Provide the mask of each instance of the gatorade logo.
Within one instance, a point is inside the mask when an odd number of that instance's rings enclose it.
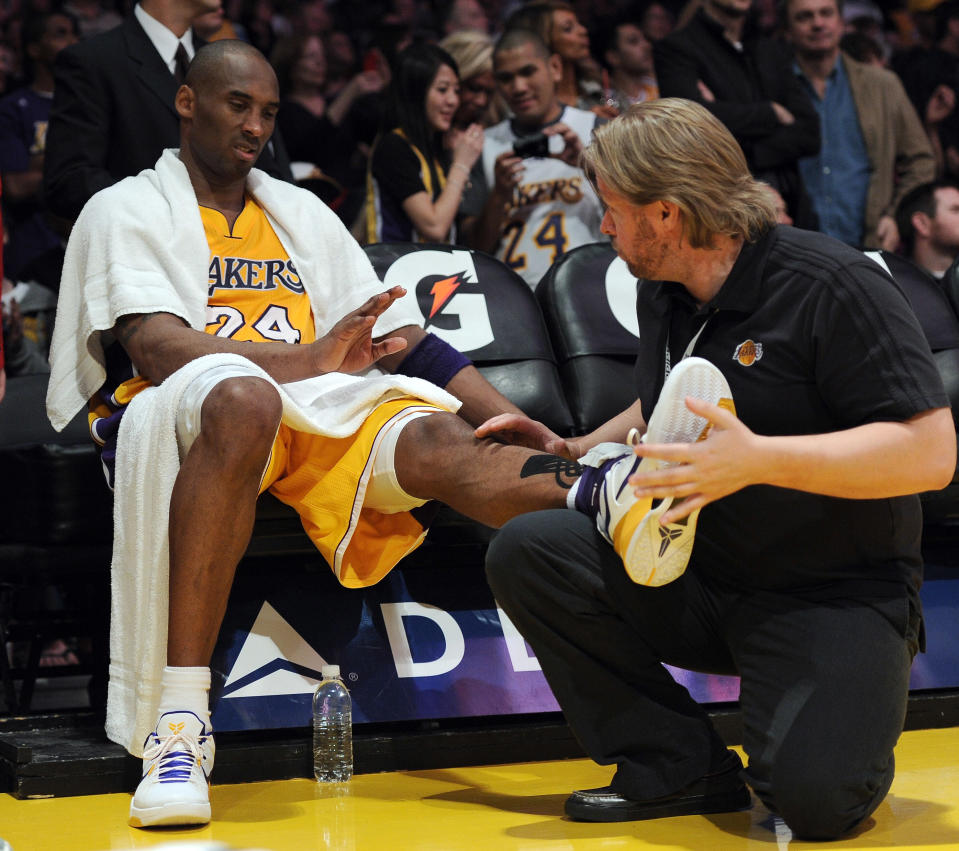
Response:
[[[471,253],[463,250],[444,251],[416,250],[396,259],[383,276],[385,287],[400,285],[409,290],[404,299],[414,299],[423,321],[424,329],[433,333],[461,352],[468,354],[492,343],[494,339],[485,295],[480,285]]]
[[[463,284],[467,282],[462,273],[457,273],[456,275],[434,282],[430,292],[433,297],[433,303],[426,321],[429,322],[449,301],[458,288]]]

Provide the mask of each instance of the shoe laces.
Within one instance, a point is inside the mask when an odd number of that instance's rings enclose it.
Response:
[[[143,758],[155,762],[158,783],[189,781],[194,766],[202,765],[203,756],[201,747],[207,736],[198,736],[186,735],[181,732],[162,738],[157,738],[154,743],[144,749]]]

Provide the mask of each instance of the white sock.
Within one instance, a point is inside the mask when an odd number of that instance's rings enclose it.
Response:
[[[161,689],[158,716],[171,711],[190,711],[197,715],[207,728],[210,729],[209,693],[211,682],[210,667],[176,667],[166,666],[163,671],[161,682]]]
[[[578,478],[571,487],[566,498],[566,505],[569,510],[576,510],[575,501],[582,478]]]

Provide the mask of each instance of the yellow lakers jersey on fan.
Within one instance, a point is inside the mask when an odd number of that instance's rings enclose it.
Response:
[[[276,235],[264,211],[252,198],[248,197],[242,211],[231,229],[225,217],[217,210],[201,206],[200,211],[210,252],[206,332],[238,341],[301,343],[312,343],[316,337],[310,302],[294,265]]]

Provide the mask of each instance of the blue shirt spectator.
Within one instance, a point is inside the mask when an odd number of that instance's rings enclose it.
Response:
[[[863,215],[870,179],[869,159],[849,82],[841,61],[837,58],[822,99],[797,64],[794,69],[819,115],[822,138],[830,143],[824,144],[817,155],[799,159],[800,173],[819,219],[819,230],[853,246],[861,246],[863,241]]]

